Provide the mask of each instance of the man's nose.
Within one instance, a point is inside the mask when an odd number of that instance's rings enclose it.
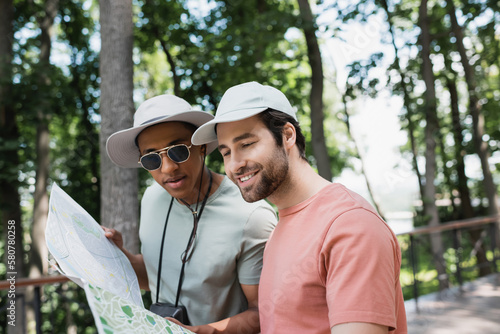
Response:
[[[242,156],[238,154],[232,154],[228,161],[224,161],[224,164],[226,172],[229,172],[234,174],[239,172],[246,164],[246,161],[243,156]]]
[[[167,152],[161,152],[160,155],[162,159],[161,172],[167,174],[171,173],[172,172],[178,168],[178,164],[171,160],[166,153]]]

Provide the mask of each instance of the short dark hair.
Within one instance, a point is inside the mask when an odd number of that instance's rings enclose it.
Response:
[[[305,138],[301,130],[299,123],[291,116],[280,111],[270,108],[258,114],[259,118],[266,126],[272,134],[278,146],[282,147],[283,145],[282,134],[285,123],[291,123],[295,127],[296,133],[296,144],[301,158],[307,161],[305,150]]]

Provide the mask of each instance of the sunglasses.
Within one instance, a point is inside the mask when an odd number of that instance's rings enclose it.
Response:
[[[162,164],[162,159],[161,154],[166,153],[170,160],[176,163],[182,163],[188,160],[190,156],[190,149],[192,145],[188,146],[184,144],[177,144],[179,145],[174,145],[155,151],[146,154],[140,157],[139,163],[141,164],[143,168],[149,171],[153,171],[159,169]]]

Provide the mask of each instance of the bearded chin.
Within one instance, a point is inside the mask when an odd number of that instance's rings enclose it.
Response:
[[[240,189],[244,200],[248,202],[254,202],[268,197],[276,191],[283,183],[288,175],[289,165],[285,152],[281,150],[277,150],[275,157],[266,163],[266,170],[261,166],[259,175],[261,179],[258,183],[250,187],[244,191]]]

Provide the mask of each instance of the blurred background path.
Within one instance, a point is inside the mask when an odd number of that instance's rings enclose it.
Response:
[[[409,334],[470,334],[474,333],[489,334],[500,334],[500,274],[496,273],[465,284],[460,292],[460,288],[454,288],[438,293],[418,297],[418,313],[414,299],[405,302],[407,314]]]

